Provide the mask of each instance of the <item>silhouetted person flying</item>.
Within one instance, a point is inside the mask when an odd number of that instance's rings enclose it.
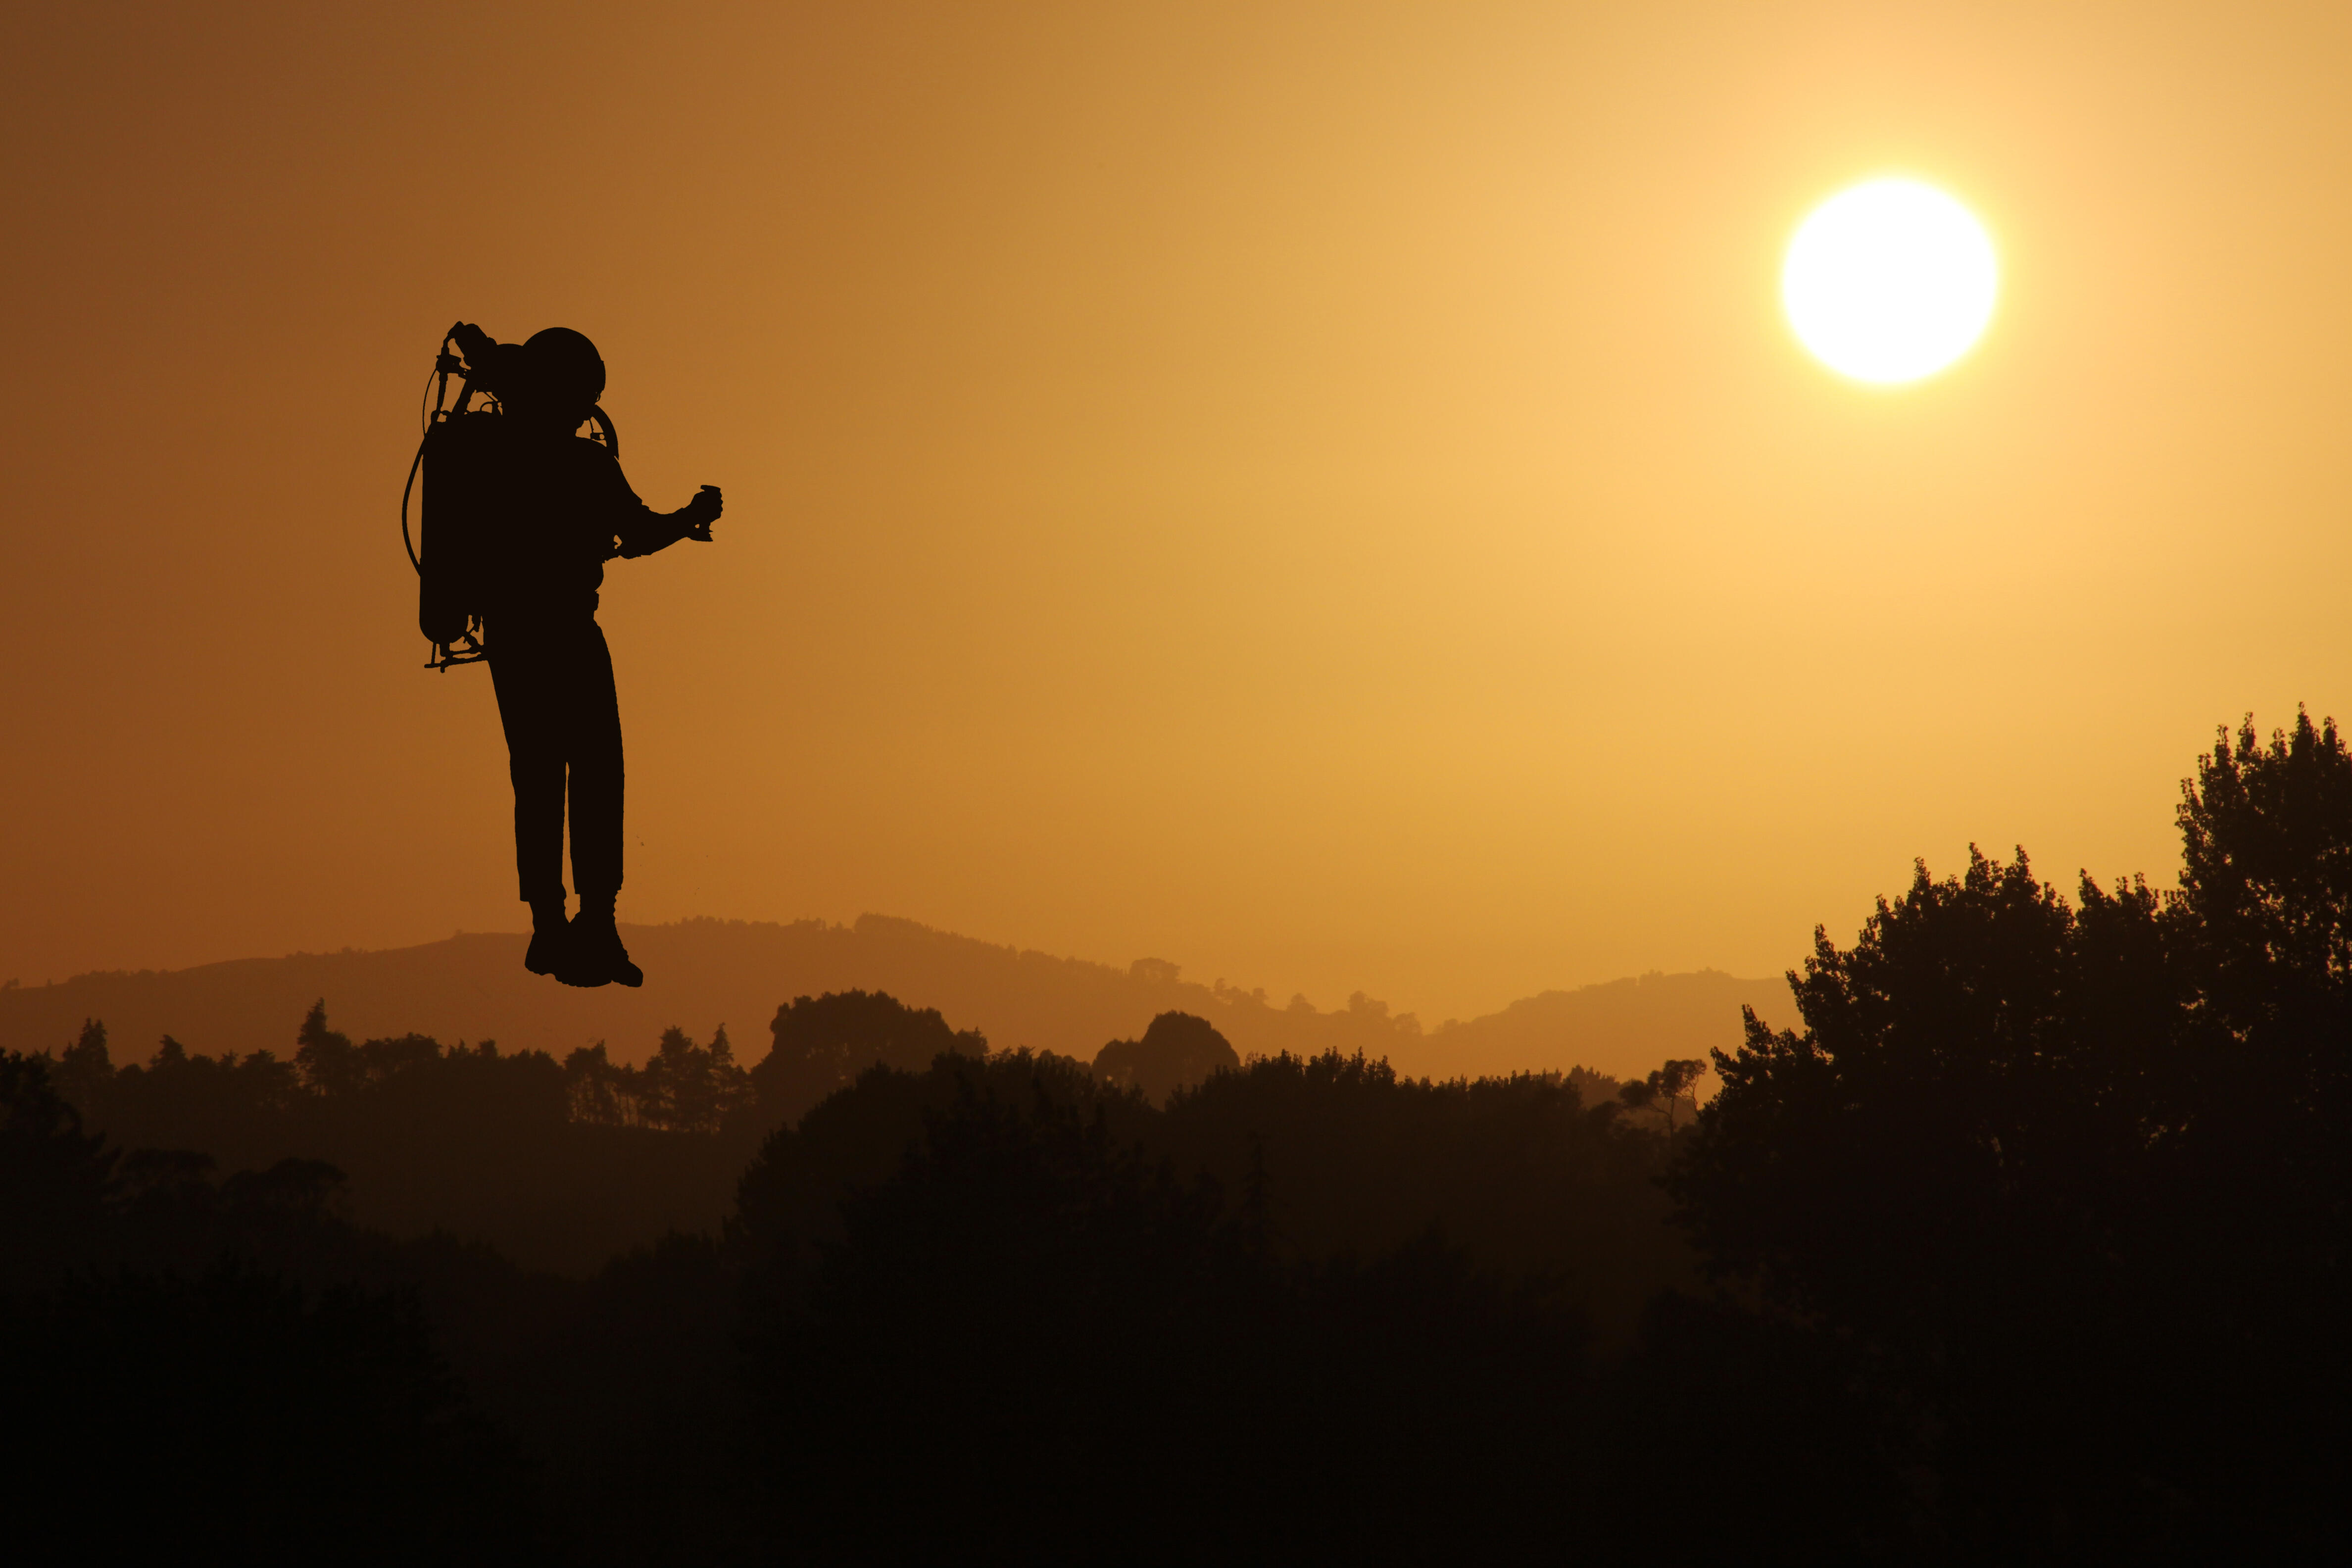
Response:
[[[533,912],[526,968],[579,987],[644,982],[617,932],[614,908],[623,879],[624,749],[610,653],[595,616],[606,559],[648,555],[685,538],[706,542],[722,509],[719,489],[707,485],[679,511],[656,514],[633,492],[611,450],[575,434],[603,394],[606,368],[590,339],[567,328],[544,330],[520,345],[500,345],[469,324],[455,333],[469,363],[495,367],[492,385],[503,409],[499,443],[487,474],[486,515],[496,520],[481,544],[478,566],[485,642],[509,756],[520,892]],[[567,922],[562,857],[567,789],[577,915]]]

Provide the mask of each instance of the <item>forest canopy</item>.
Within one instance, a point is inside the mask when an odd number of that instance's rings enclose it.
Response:
[[[1242,1058],[1204,1019],[1171,1011],[1087,1061],[1011,1049],[878,992],[800,996],[780,1007],[760,1065],[673,1030],[642,1068],[404,1037],[351,1041],[314,1006],[279,1056],[158,1055],[118,1069],[96,1020],[55,1056],[0,1059],[0,1300],[17,1343],[43,1347],[27,1385],[68,1438],[27,1475],[64,1500],[95,1495],[69,1458],[108,1422],[204,1433],[204,1461],[171,1485],[212,1488],[237,1537],[331,1542],[422,1487],[437,1501],[378,1530],[404,1552],[602,1561],[955,1556],[974,1543],[1101,1555],[1265,1552],[1312,1557],[1573,1550],[1601,1559],[2312,1556],[2332,1542],[2352,1289],[2352,759],[2333,722],[2223,732],[2182,789],[2179,885],[2044,881],[2022,851],[1913,878],[1843,947],[1822,931],[1791,987],[1800,1024],[1622,1082],[1545,1073],[1433,1083],[1357,1053]],[[343,1501],[274,1500],[236,1477],[328,1455],[373,1468]],[[223,1365],[314,1435],[298,1453],[284,1421],[224,1405]]]

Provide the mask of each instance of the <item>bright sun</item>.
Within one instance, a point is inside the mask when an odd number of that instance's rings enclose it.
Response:
[[[1990,239],[1971,214],[1951,196],[1915,180],[1882,177],[1848,189],[1826,200],[1806,218],[1789,245],[1782,272],[1782,297],[1791,325],[1805,347],[1832,369],[1859,381],[1885,384],[1913,381],[1946,367],[1976,342],[1992,315],[1999,269]]]

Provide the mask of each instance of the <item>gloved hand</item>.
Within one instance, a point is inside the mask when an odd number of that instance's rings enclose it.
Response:
[[[685,537],[700,542],[712,542],[711,524],[723,511],[723,500],[719,487],[705,485],[681,511],[688,525]]]

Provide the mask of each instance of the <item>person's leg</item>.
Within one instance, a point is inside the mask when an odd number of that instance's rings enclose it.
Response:
[[[615,684],[608,646],[600,627],[590,625],[577,645],[569,675],[572,682],[570,731],[565,751],[569,773],[571,855],[573,883],[586,908],[591,898],[604,905],[615,898],[623,884],[625,768]]]
[[[574,644],[566,674],[571,685],[566,753],[570,766],[571,847],[574,884],[580,894],[580,910],[572,928],[572,971],[562,976],[576,984],[642,984],[643,972],[630,960],[617,931],[614,909],[623,877],[625,769],[616,694],[608,647],[600,628],[590,623]]]
[[[565,937],[562,846],[567,723],[561,693],[550,681],[548,650],[530,638],[502,637],[500,651],[489,662],[502,726],[509,750],[519,894],[533,910],[533,937],[524,963],[535,973],[555,973]]]

